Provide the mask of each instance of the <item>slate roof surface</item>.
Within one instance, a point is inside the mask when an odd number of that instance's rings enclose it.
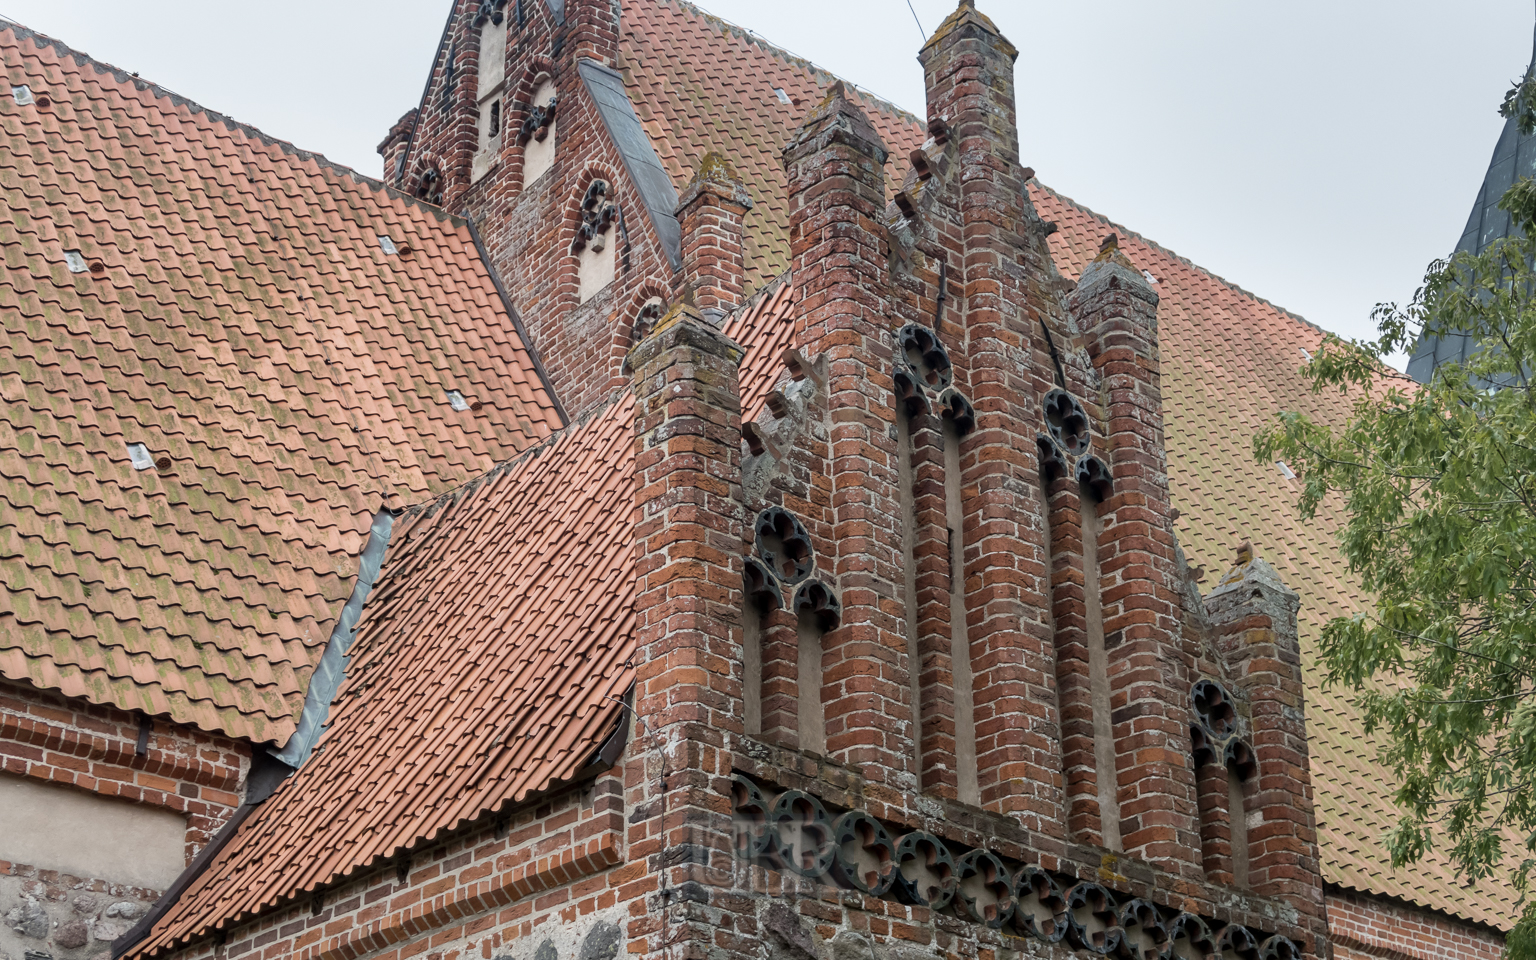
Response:
[[[1297,410],[1337,423],[1350,412],[1343,397],[1312,395],[1298,370],[1325,335],[1321,330],[1031,181],[1030,194],[1041,216],[1061,228],[1050,240],[1059,270],[1075,279],[1112,228],[1128,238],[1120,249],[1157,279],[1167,445],[1173,501],[1181,512],[1178,537],[1192,564],[1216,573],[1231,566],[1235,545],[1248,539],[1302,597],[1300,624],[1304,660],[1314,657],[1320,629],[1329,618],[1361,609],[1365,599],[1334,544],[1339,517],[1325,509],[1314,523],[1303,523],[1294,507],[1300,488],[1273,465],[1253,462],[1251,437],[1276,411]],[[631,96],[679,190],[707,151],[718,150],[735,165],[756,204],[746,219],[749,292],[780,276],[790,265],[781,148],[834,77],[680,0],[629,0],[624,5],[621,57]],[[1508,930],[1518,913],[1509,885],[1490,881],[1473,890],[1461,886],[1444,858],[1432,856],[1416,867],[1394,872],[1378,841],[1397,819],[1386,778],[1357,714],[1342,695],[1324,692],[1315,672],[1308,677],[1308,720],[1325,879],[1338,885],[1397,897]],[[752,419],[783,370],[778,358],[788,340],[761,348],[753,336],[780,337],[786,324],[767,323],[770,303],[777,312],[792,309],[792,276],[775,291],[733,318],[727,332],[749,348],[742,369],[744,415]],[[908,153],[926,137],[918,118],[866,95],[859,101],[891,150],[887,183],[900,184]],[[782,105],[772,88],[783,88],[799,105]]]
[[[419,841],[428,842],[478,814],[516,803],[578,774],[616,730],[634,674],[634,565],[631,547],[635,486],[632,400],[627,391],[597,413],[460,489],[410,510],[396,522],[379,579],[367,603],[327,728],[313,757],[246,820],[207,870],[187,890],[134,953],[151,957],[185,938],[228,927],[281,901],[354,874]]]
[[[467,481],[560,428],[559,416],[500,302],[463,222],[205,110],[9,23],[0,23],[0,123],[4,226],[0,231],[0,402],[0,676],[255,741],[283,742],[294,728],[307,681],[356,575],[358,554],[379,504],[417,502]],[[132,442],[170,464],[140,471],[129,461]],[[444,392],[453,388],[485,405],[480,412],[451,410]],[[384,254],[378,236],[415,249],[408,257]],[[70,272],[69,251],[101,271]]]

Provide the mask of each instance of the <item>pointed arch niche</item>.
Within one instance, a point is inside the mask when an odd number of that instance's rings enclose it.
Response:
[[[615,277],[615,253],[620,212],[612,182],[600,176],[592,176],[580,198],[575,236],[572,242],[571,253],[576,259],[578,302],[585,303],[610,284]]]
[[[949,355],[932,329],[909,323],[896,332],[894,376],[905,600],[916,765],[924,791],[979,804],[972,660],[967,625],[964,579],[964,507],[961,495],[960,445],[975,423],[970,404],[952,384],[953,371]]]
[[[539,73],[532,82],[532,91],[518,128],[518,142],[522,155],[522,183],[524,188],[536,182],[553,167],[556,148],[556,114],[558,103],[558,91],[552,78],[546,73]]]
[[[472,24],[478,32],[477,135],[476,148],[471,165],[471,182],[478,181],[498,163],[503,139],[506,45],[508,27],[503,12],[505,0],[483,0],[477,9]]]
[[[1046,393],[1041,402],[1042,423],[1037,438],[1040,492],[1049,532],[1051,608],[1061,721],[1061,748],[1069,830],[1075,838],[1114,850],[1122,849],[1116,758],[1102,608],[1103,585],[1099,559],[1101,533],[1100,504],[1112,491],[1107,467],[1089,452],[1091,443],[1090,419],[1079,401],[1059,386]]]

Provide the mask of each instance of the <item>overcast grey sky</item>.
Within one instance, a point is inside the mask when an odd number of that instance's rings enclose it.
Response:
[[[977,0],[1022,52],[1016,64],[1023,160],[1050,186],[1232,281],[1330,330],[1368,336],[1373,304],[1410,297],[1427,263],[1454,247],[1500,131],[1497,101],[1532,56],[1532,0],[1295,0],[1285,3],[1224,0],[1102,0],[1092,3],[1033,0]],[[263,0],[257,3],[209,3],[205,0],[0,0],[0,13],[264,131],[376,176],[381,166],[374,149],[394,120],[417,102],[450,0]],[[923,38],[904,0],[707,0],[702,6],[922,116],[922,74],[914,58]],[[951,0],[911,0],[924,29],[931,31],[954,6]]]

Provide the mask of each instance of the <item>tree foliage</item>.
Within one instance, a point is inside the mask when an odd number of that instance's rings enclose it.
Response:
[[[1519,182],[1500,202],[1526,234],[1496,242],[1480,255],[1459,254],[1431,265],[1411,304],[1377,306],[1378,341],[1329,339],[1303,370],[1315,392],[1340,389],[1353,397],[1352,417],[1341,427],[1317,423],[1298,413],[1284,413],[1254,439],[1260,461],[1288,460],[1303,480],[1300,510],[1310,518],[1328,497],[1345,508],[1340,540],[1349,565],[1376,600],[1370,612],[1328,622],[1320,640],[1325,684],[1354,691],[1368,731],[1381,734],[1383,762],[1397,775],[1400,819],[1386,840],[1394,865],[1412,864],[1433,847],[1447,853],[1465,879],[1502,883],[1506,871],[1525,892],[1536,864],[1536,398],[1530,380],[1536,357],[1536,181]],[[1426,386],[1384,375],[1383,356],[1412,349],[1419,333],[1470,333],[1479,348],[1465,364],[1443,365]],[[1536,903],[1529,903],[1508,947],[1511,957],[1536,959]],[[1512,109],[1536,116],[1536,85],[1527,96],[1511,94]]]

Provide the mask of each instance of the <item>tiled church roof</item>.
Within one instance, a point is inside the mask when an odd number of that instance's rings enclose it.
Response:
[[[321,159],[270,139],[11,24],[0,23],[0,58],[7,76],[0,99],[0,175],[7,228],[0,234],[0,317],[6,344],[0,360],[0,676],[238,737],[282,743],[293,730],[311,672],[352,585],[371,518],[380,505],[418,502],[471,479],[559,428],[559,418],[463,224]],[[138,443],[166,465],[135,470],[128,446]],[[451,409],[447,389],[484,404],[478,413]],[[381,250],[381,234],[413,251],[402,257]]]
[[[624,694],[634,679],[634,564],[631,546],[634,493],[633,403],[627,392],[596,414],[462,489],[406,512],[390,535],[389,551],[350,652],[351,662],[315,755],[245,820],[214,862],[180,897],[135,953],[152,956],[211,929],[226,929],[268,907],[365,869],[482,813],[513,805],[580,772],[617,728]]]
[[[24,328],[46,330],[54,315],[128,329],[96,342],[114,350],[112,372],[88,383],[132,383],[124,399],[104,394],[78,452],[22,462],[115,465],[103,451],[126,436],[97,423],[174,393],[163,437],[196,437],[243,462],[224,473],[201,467],[211,446],[171,449],[191,465],[175,471],[250,496],[220,514],[212,491],[188,501],[173,477],[149,475],[151,509],[69,495],[91,544],[117,543],[121,523],[164,564],[191,563],[148,534],[187,518],[187,540],[216,529],[272,570],[256,583],[306,584],[313,630],[282,655],[299,663],[271,706],[291,725],[308,669],[351,579],[325,571],[356,557],[373,510],[388,492],[418,506],[397,524],[320,751],[253,814],[138,949],[152,951],[375,864],[399,850],[577,774],[616,726],[630,676],[632,459],[629,403],[622,399],[517,457],[558,425],[509,329],[462,228],[345,173],[179,105],[53,52],[26,49],[55,75],[40,76],[86,108],[99,88],[100,121],[141,129],[131,161],[111,161],[121,141],[72,141],[0,164],[3,181],[64,176],[98,153],[143,181],[129,198],[104,199],[98,217],[60,218],[80,187],[38,186],[26,217],[39,223],[73,223],[82,248],[158,194],[148,184],[203,178],[153,215],[197,237],[166,239],[168,251],[214,250],[192,277],[137,252],[104,251],[106,280],[50,271],[48,256],[5,245],[8,266],[73,306],[22,309]],[[1335,517],[1304,525],[1291,508],[1297,491],[1275,466],[1252,463],[1251,433],[1282,406],[1336,419],[1346,412],[1337,397],[1313,397],[1296,371],[1322,332],[1132,234],[1120,249],[1158,282],[1170,467],[1182,543],[1194,564],[1223,570],[1235,543],[1249,538],[1302,596],[1303,650],[1313,649],[1321,622],[1362,602],[1330,540]],[[726,153],[757,202],[747,220],[748,290],[761,290],[790,266],[780,145],[833,78],[675,0],[627,0],[619,68],[663,163],[680,189],[707,150]],[[1308,693],[1325,878],[1507,928],[1515,909],[1507,891],[1459,888],[1442,861],[1392,875],[1376,843],[1393,812],[1355,713],[1313,684]],[[734,320],[728,332],[748,343],[742,391],[750,416],[772,387],[794,302],[791,276]],[[253,357],[240,379],[198,392],[163,391],[168,375],[125,377],[135,330],[162,361],[183,351],[233,366],[235,332]],[[1061,226],[1052,243],[1060,270],[1075,277],[1110,225],[1044,187],[1031,187],[1040,214]],[[498,402],[477,436],[438,397],[466,380],[490,396],[522,396],[519,422]],[[899,174],[923,132],[916,118],[864,97]],[[163,289],[155,309],[189,329],[146,339],[169,323],[147,320],[141,306],[121,320],[84,294],[116,280],[126,278],[117,303]],[[425,277],[417,261],[379,259],[372,235],[397,230],[450,268]],[[38,498],[74,490],[71,472],[23,484],[0,465],[6,496]],[[485,340],[525,382],[480,384],[470,358]],[[0,385],[72,397],[58,362],[28,381],[6,370]],[[0,112],[8,134],[59,122],[7,101]],[[239,179],[205,158],[216,148],[250,167]],[[284,445],[274,467],[249,452],[257,441]],[[198,411],[219,406],[236,426],[202,425]],[[258,419],[280,399],[293,406],[283,424]],[[87,407],[29,401],[31,407],[78,417]],[[284,327],[273,314],[299,315],[304,302],[320,315]],[[439,370],[416,348],[426,341],[451,369]],[[145,226],[132,251],[149,250],[158,235]],[[0,284],[8,324],[19,295]],[[315,300],[300,300],[292,271],[300,271]],[[445,500],[434,497],[512,458]],[[159,159],[168,144],[191,158],[174,164]],[[146,483],[123,462],[117,482]],[[162,659],[161,674],[179,674],[183,660]],[[258,265],[237,255],[252,246],[265,252]],[[24,453],[41,439],[6,440]],[[308,556],[307,580],[288,572]],[[248,680],[221,689],[268,689]],[[24,240],[40,252],[52,238]]]

